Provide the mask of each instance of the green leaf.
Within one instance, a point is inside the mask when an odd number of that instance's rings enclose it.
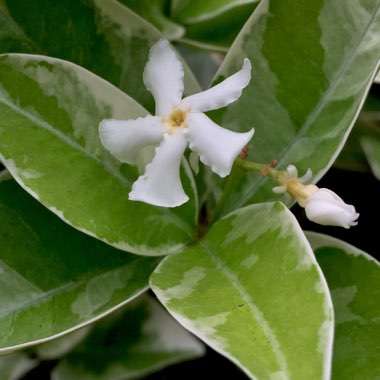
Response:
[[[364,252],[342,241],[325,235],[308,232],[306,235],[315,251],[319,263],[326,277],[332,296],[335,313],[335,331],[332,378],[336,380],[362,380],[377,379],[380,373],[380,287],[380,263]]]
[[[203,1],[199,0],[191,1],[181,1],[172,1],[172,16],[176,21],[185,25],[186,29],[185,35],[180,40],[181,43],[212,51],[227,52],[229,48],[241,29],[256,7],[259,2],[258,0],[243,0]]]
[[[192,24],[211,19],[220,15],[232,9],[240,7],[249,4],[255,4],[259,2],[259,0],[211,0],[207,1],[199,0],[173,0],[172,2],[171,13],[172,17],[185,24]]]
[[[154,108],[153,98],[143,84],[142,79],[143,71],[150,47],[161,38],[160,32],[150,24],[121,4],[113,0],[66,0],[58,7],[56,3],[48,0],[0,0],[0,53],[28,53],[45,55],[59,58],[70,61],[86,68],[122,89],[152,112]],[[199,87],[189,70],[185,69],[185,86],[187,93],[199,92]]]
[[[207,18],[201,19],[197,22],[186,25],[186,31],[185,35],[179,42],[185,43],[199,48],[226,53],[234,40],[256,7],[258,2],[252,1],[237,7],[233,7],[219,14],[217,13],[211,19]]]
[[[289,164],[295,164],[301,176],[311,167],[314,183],[325,174],[342,148],[360,109],[379,66],[380,36],[380,0],[372,0],[343,2],[339,0],[288,0],[274,1],[262,0],[233,44],[216,77],[217,81],[235,72],[242,64],[245,57],[249,58],[254,66],[252,80],[240,99],[224,109],[213,114],[214,120],[226,128],[244,132],[255,127],[255,135],[250,144],[252,159],[266,163],[277,160],[280,168],[284,168]],[[250,203],[280,198],[272,193],[273,182],[269,179],[253,175],[241,175],[233,185],[235,191],[224,197],[219,215]],[[220,188],[214,183],[212,187],[217,194]],[[227,182],[220,182],[219,186],[224,187]]]
[[[226,356],[243,369],[253,379],[329,379],[332,344],[333,324],[332,304],[326,283],[316,262],[312,251],[295,218],[282,203],[266,203],[247,207],[230,214],[215,224],[202,241],[179,254],[166,257],[151,275],[151,287],[159,299],[173,316],[184,326],[217,351]]]
[[[122,252],[77,231],[63,222],[33,199],[12,180],[5,180],[0,182],[0,317],[0,350],[2,354],[55,338],[92,322],[111,312],[146,290],[150,273],[158,262],[158,258],[147,258]]]
[[[372,171],[372,172],[377,179],[380,180],[380,136],[377,138],[366,136],[361,138],[360,142]]]
[[[133,0],[117,0],[128,7],[150,22],[158,28],[162,33],[164,37],[171,40],[176,39],[182,37],[185,31],[183,26],[176,23],[166,16],[165,11],[165,0],[141,0],[137,1]]]
[[[185,170],[182,176],[186,182],[187,193],[193,199],[183,206],[174,210],[150,206],[140,202],[128,201],[128,195],[131,185],[138,175],[136,168],[116,161],[103,147],[98,136],[98,123],[105,118],[127,119],[145,115],[146,111],[132,99],[108,83],[82,68],[67,62],[47,57],[12,54],[0,56],[0,159],[19,183],[30,193],[58,216],[81,231],[96,237],[120,249],[145,255],[167,254],[178,250],[192,239],[197,210],[195,190],[191,180],[185,178],[192,175],[190,170]]]
[[[204,347],[172,319],[158,303],[147,297],[141,297],[135,302],[128,304],[126,308],[104,319],[94,326],[91,332],[79,346],[59,362],[52,375],[55,380],[109,380],[139,378],[164,367],[181,361],[195,358],[201,356],[204,352]]]

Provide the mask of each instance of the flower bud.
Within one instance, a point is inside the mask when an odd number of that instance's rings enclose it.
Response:
[[[340,226],[346,228],[357,225],[357,219],[360,215],[355,210],[354,206],[346,204],[339,196],[329,189],[320,188],[309,197],[306,203],[305,208],[306,215],[308,219],[319,224],[324,225]]]

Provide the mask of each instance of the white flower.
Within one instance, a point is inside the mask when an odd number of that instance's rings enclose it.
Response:
[[[345,228],[349,228],[358,224],[356,220],[359,216],[354,207],[345,203],[340,197],[329,189],[319,188],[315,185],[311,184],[305,185],[312,177],[312,173],[309,168],[303,177],[298,177],[298,169],[293,165],[288,165],[287,169],[278,173],[277,180],[279,184],[271,190],[278,194],[289,194],[295,197],[299,205],[305,208],[305,212],[308,219],[316,223],[323,225],[340,226]]]
[[[180,181],[180,165],[183,154],[187,146],[199,155],[202,162],[211,167],[214,172],[223,177],[229,174],[236,157],[253,136],[254,131],[239,133],[227,130],[217,125],[202,112],[222,108],[238,99],[251,78],[251,65],[249,60],[245,59],[242,69],[219,84],[205,91],[182,99],[184,88],[183,80],[184,76],[182,64],[166,40],[161,40],[151,48],[148,61],[144,71],[144,84],[153,95],[156,106],[156,116],[151,115],[133,120],[103,120],[100,124],[99,131],[102,144],[119,160],[126,163],[135,164],[142,149],[152,145],[156,146],[154,158],[145,168],[145,173],[138,178],[129,194],[129,199],[141,201],[158,206],[171,207],[179,206],[188,200]]]
[[[306,215],[309,220],[324,225],[340,226],[346,228],[357,225],[357,219],[360,215],[355,210],[354,206],[346,204],[339,196],[329,189],[319,188],[310,196],[306,202],[305,209]]]

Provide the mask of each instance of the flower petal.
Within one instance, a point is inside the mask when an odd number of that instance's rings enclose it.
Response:
[[[251,77],[251,62],[246,58],[241,70],[229,77],[220,83],[205,91],[187,97],[183,99],[178,107],[183,109],[187,109],[193,112],[204,112],[221,108],[237,100],[241,95],[244,88],[249,84]]]
[[[189,199],[183,189],[180,178],[180,167],[181,159],[187,144],[183,131],[179,131],[173,134],[165,134],[161,143],[156,149],[156,153],[152,162],[146,166],[145,174],[140,176],[132,186],[132,190],[129,194],[129,199],[141,201],[153,205],[165,207],[175,207],[184,203]]]
[[[244,133],[234,132],[221,127],[215,123],[204,114],[200,113],[190,113],[187,120],[188,124],[188,129],[186,133],[188,137],[190,149],[198,153],[201,161],[205,164],[210,166],[213,172],[217,173],[219,176],[224,177],[230,173],[233,163],[235,159],[253,136],[254,130]]]
[[[308,168],[305,174],[301,177],[299,177],[299,181],[303,184],[307,183],[308,182],[312,179],[312,172],[310,168]]]
[[[132,164],[137,163],[139,158],[139,151],[146,146],[159,143],[162,139],[163,132],[163,128],[160,122],[159,118],[149,115],[142,118],[127,120],[120,120],[108,119],[102,120],[99,126],[99,133],[100,139],[104,147],[114,156],[120,161]]]
[[[297,168],[293,165],[288,165],[286,169],[288,176],[289,179],[293,179],[298,177],[298,172]]]
[[[144,82],[146,87],[152,94],[155,100],[157,116],[167,116],[170,112],[172,108],[178,105],[182,97],[184,88],[183,80],[184,76],[183,66],[167,40],[161,40],[151,47],[149,58],[144,70]]]
[[[305,210],[308,219],[319,224],[323,225],[340,226],[346,228],[357,225],[357,219],[360,215],[355,210],[354,206],[346,204],[337,194],[328,189],[322,188],[315,192],[306,203]]]

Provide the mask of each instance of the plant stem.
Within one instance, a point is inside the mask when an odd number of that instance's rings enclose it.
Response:
[[[278,180],[279,175],[281,175],[283,171],[280,171],[274,168],[274,164],[265,164],[249,161],[243,160],[239,158],[237,158],[234,163],[234,166],[241,169],[241,170],[246,171],[255,172],[263,176],[269,176],[276,180]]]

